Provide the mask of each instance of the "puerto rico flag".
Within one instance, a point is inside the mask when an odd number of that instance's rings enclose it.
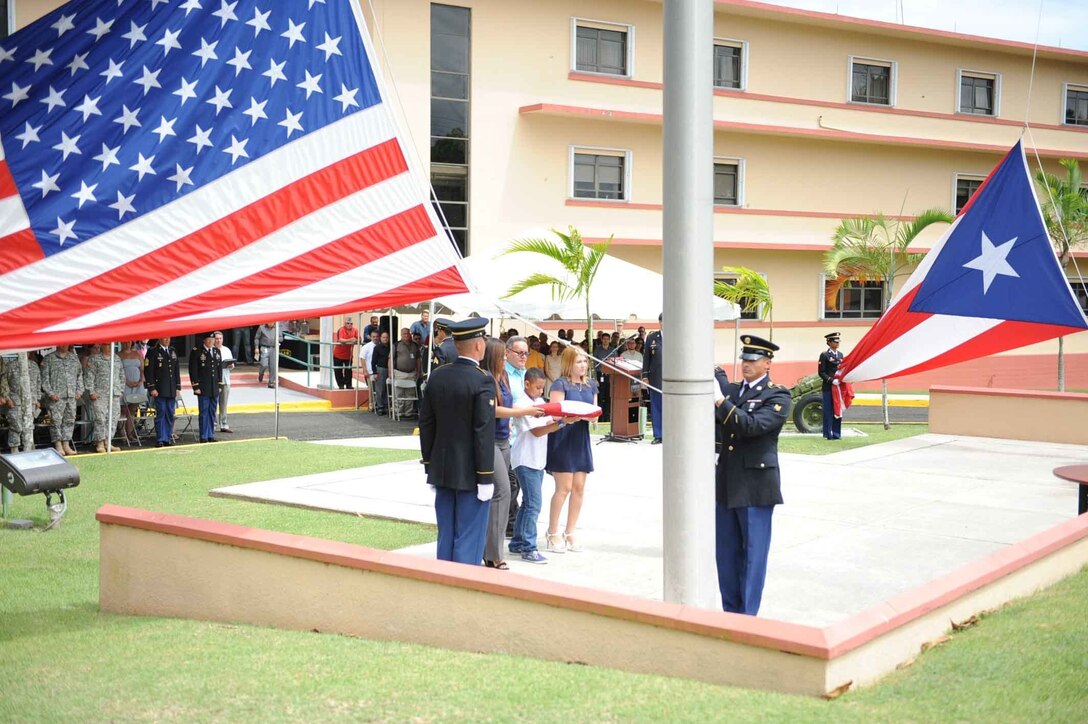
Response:
[[[428,183],[413,161],[392,114],[357,0],[74,0],[0,43],[0,350],[93,340],[176,336],[198,330],[386,307],[469,290],[458,268],[459,257],[429,202]]]
[[[844,381],[855,382],[907,375],[986,356],[1086,330],[1088,323],[1059,264],[1046,231],[1022,144],[1018,142],[998,165],[898,293],[889,308],[842,363],[837,374]]]

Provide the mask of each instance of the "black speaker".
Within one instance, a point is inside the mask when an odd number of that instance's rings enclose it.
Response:
[[[379,333],[385,332],[389,334],[390,339],[390,343],[396,342],[399,334],[399,316],[383,315],[379,319]]]

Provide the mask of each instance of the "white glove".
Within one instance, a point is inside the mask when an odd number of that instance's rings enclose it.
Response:
[[[490,501],[494,494],[494,484],[479,484],[478,486],[477,499],[484,502]]]
[[[717,404],[724,401],[725,397],[721,390],[720,386],[715,380],[713,383],[714,394],[714,398],[715,404]]]
[[[436,494],[437,493],[437,489],[435,485],[429,484],[428,483],[428,487],[432,493]]]
[[[837,378],[836,378],[832,380],[832,385],[837,386],[841,385],[840,384],[840,380]]]

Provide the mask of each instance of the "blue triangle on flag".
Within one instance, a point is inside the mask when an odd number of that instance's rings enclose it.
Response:
[[[1057,260],[1043,222],[1019,141],[971,200],[971,205],[961,216],[920,285],[910,310],[916,312],[1028,322],[1084,328],[1088,326]]]

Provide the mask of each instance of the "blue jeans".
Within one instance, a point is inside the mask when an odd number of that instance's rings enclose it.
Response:
[[[525,553],[537,550],[537,531],[538,519],[542,506],[542,485],[544,470],[531,468],[524,466],[516,466],[515,473],[520,484],[523,496],[522,503],[518,510],[514,525],[514,534],[509,544],[510,553]]]

